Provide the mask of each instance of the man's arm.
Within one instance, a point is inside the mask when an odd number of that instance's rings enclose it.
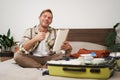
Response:
[[[45,39],[46,33],[44,32],[38,32],[38,33],[35,37],[30,40],[29,39],[26,43],[25,42],[23,46],[26,51],[27,51],[32,48],[35,44],[36,43],[41,41]]]

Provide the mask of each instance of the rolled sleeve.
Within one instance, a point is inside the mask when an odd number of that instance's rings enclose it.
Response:
[[[31,32],[31,28],[30,28],[26,30],[23,37],[22,38],[22,39],[20,43],[20,50],[25,50],[25,53],[26,51],[27,50],[23,49],[23,45],[28,41],[31,39],[32,33]],[[32,48],[28,51],[28,52],[32,51]]]

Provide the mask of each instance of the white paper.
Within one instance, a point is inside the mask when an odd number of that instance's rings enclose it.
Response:
[[[66,39],[69,31],[69,29],[59,29],[57,33],[57,35],[54,46],[53,47],[53,51],[57,52],[58,51],[59,51],[63,43]]]

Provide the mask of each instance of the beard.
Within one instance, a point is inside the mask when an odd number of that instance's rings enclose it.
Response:
[[[50,23],[41,22],[40,26],[44,28],[48,28],[50,24]]]

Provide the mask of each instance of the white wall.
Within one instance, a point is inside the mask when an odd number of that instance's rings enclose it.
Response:
[[[65,28],[112,28],[115,23],[120,22],[120,0],[0,0],[0,33],[4,33],[7,32],[8,28],[10,28],[12,32],[12,34],[16,40],[20,40],[26,28],[34,26],[36,24],[38,24],[38,17],[40,13],[43,9],[50,8],[53,12],[54,16],[53,23],[50,25],[54,27]]]

